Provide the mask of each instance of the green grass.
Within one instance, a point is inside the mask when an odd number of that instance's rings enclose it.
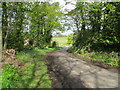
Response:
[[[52,40],[57,42],[60,47],[65,47],[63,46],[68,45],[67,42],[67,37],[53,37]]]
[[[17,68],[16,68],[12,65],[6,64],[6,66],[3,70],[2,68],[2,80],[1,78],[2,84],[2,88],[14,88],[18,85],[17,84],[16,82],[20,80],[20,78],[17,72]]]
[[[6,82],[3,78],[4,82],[3,81],[4,88],[51,88],[51,82],[50,78],[48,74],[48,70],[46,65],[45,62],[45,58],[44,54],[47,52],[49,52],[57,49],[59,48],[54,48],[40,49],[36,47],[37,48],[33,48],[35,49],[19,52],[17,53],[16,57],[20,65],[20,66],[21,67],[17,68],[17,72],[13,72],[9,70],[9,68],[6,69],[5,67],[4,71],[5,75],[3,75],[7,78],[4,78],[8,81]],[[14,82],[15,83],[11,85],[10,82],[11,78]],[[11,68],[16,70],[16,69],[10,66]],[[6,83],[9,85],[5,86]],[[14,77],[14,76],[16,76],[15,80]],[[5,76],[6,75],[8,76]]]
[[[109,52],[104,52],[100,51],[102,52],[98,52],[92,51],[94,52],[89,52],[85,51],[82,49],[80,54],[77,52],[74,53],[80,56],[82,56],[94,61],[98,61],[102,62],[111,66],[119,67],[119,64],[120,60],[118,56],[118,53],[114,52],[108,53]]]

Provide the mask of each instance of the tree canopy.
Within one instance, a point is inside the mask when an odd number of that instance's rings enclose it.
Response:
[[[8,2],[3,2],[2,5],[3,12],[2,17],[2,21],[3,45],[4,49],[8,48],[12,48],[20,50],[24,48],[25,40],[28,40],[29,46],[38,46],[41,48],[43,48],[50,45],[51,44],[52,32],[57,29],[60,30],[62,30],[63,29],[61,24],[60,23],[60,19],[62,15],[62,13],[60,10],[59,4],[60,3],[56,2],[52,4],[51,4],[48,2],[12,2],[6,3]]]
[[[118,50],[120,43],[120,32],[119,28],[120,22],[120,2],[100,2],[102,3],[97,2],[93,3],[81,2],[77,2],[76,7],[75,9],[69,12],[68,13],[67,15],[71,17],[73,19],[77,29],[74,34],[73,47],[74,48],[81,50],[80,49],[88,47],[92,50],[110,50],[118,51]]]
[[[73,48],[78,49],[89,47],[90,50],[110,50],[112,47],[112,50],[118,51],[119,46],[120,42],[120,32],[119,28],[120,22],[120,2],[96,2],[92,3],[84,2],[77,2],[74,10],[69,11],[67,14],[63,14],[60,7],[58,2],[52,3],[47,2],[43,1],[45,2],[2,2],[2,30],[3,48],[14,48],[20,50],[24,48],[25,46],[25,42],[29,43],[28,44],[27,47],[39,46],[40,48],[44,48],[51,45],[52,32],[56,30],[61,30],[66,29],[65,27],[67,26],[72,28],[74,23],[76,30],[74,30],[73,39]],[[67,22],[63,24],[64,23],[61,23],[62,20]],[[64,24],[64,29],[63,27]]]

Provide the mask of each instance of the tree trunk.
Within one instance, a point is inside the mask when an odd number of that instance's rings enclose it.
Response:
[[[6,49],[7,43],[7,39],[8,33],[7,29],[8,31],[8,24],[7,20],[8,16],[7,13],[7,9],[6,2],[3,2],[2,5],[2,12],[3,10],[2,17],[2,24],[3,38],[3,48]]]

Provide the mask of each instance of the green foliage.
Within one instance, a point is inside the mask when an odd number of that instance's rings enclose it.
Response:
[[[68,35],[67,39],[68,41],[67,42],[68,44],[72,44],[73,42],[73,33],[72,33]]]
[[[25,18],[26,20],[25,14],[26,10],[25,12],[26,6],[25,8],[25,3],[20,2],[16,2],[16,3],[11,2],[7,3],[6,2],[2,3],[3,12],[2,17],[3,21],[2,19],[2,27],[3,31],[2,29],[3,33],[2,31],[3,35],[3,45],[4,49],[9,48],[14,48],[18,50],[22,50],[22,49],[24,45],[24,40],[23,35],[24,37],[23,33],[25,26]]]
[[[118,53],[114,52],[109,53],[105,52],[100,51],[102,52],[98,52],[92,51],[94,52],[88,52],[84,50],[86,49],[81,49],[80,52],[82,53],[78,54],[78,52],[75,53],[81,56],[86,57],[94,61],[98,61],[102,62],[111,66],[119,67],[119,64],[120,60],[118,56]]]
[[[71,52],[79,53],[81,55],[95,61],[101,61],[109,65],[116,66],[118,66],[119,59],[118,58],[118,54],[117,54],[120,50],[120,33],[118,36],[119,31],[120,31],[118,27],[120,23],[120,7],[120,2],[108,2],[100,3],[96,2],[92,3],[82,2],[77,2],[76,7],[75,9],[69,12],[68,12],[67,16],[68,15],[73,19],[77,29],[76,30],[73,37],[73,46],[68,50]],[[117,56],[111,55],[114,54],[110,52],[115,52],[113,53]]]
[[[42,48],[47,47],[45,46],[49,46],[50,42],[51,42],[52,34],[51,32],[56,29],[62,29],[61,24],[57,21],[59,20],[61,15],[63,14],[61,13],[63,12],[59,11],[59,7],[58,3],[53,3],[51,6],[49,2],[43,2],[41,3],[35,2],[31,8],[29,15],[30,15],[31,26],[30,33],[31,31],[30,35],[32,39],[36,40],[36,46],[38,46]]]
[[[20,78],[17,72],[18,69],[16,68],[12,65],[5,65],[5,67],[2,71],[2,88],[18,88],[17,83],[20,79]]]
[[[61,19],[62,13],[60,10],[59,3],[56,2],[52,4],[48,3],[50,2],[42,2],[7,2],[9,3],[3,2],[2,5],[2,11],[3,9],[2,18],[2,30],[3,48],[6,49],[8,48],[9,49],[13,48],[19,51],[20,51],[27,47],[25,47],[25,40],[27,39],[28,44],[27,46],[31,47],[31,48],[35,46],[39,46],[41,48],[45,48],[45,47],[50,45],[52,36],[52,32],[55,30],[63,30],[62,26],[59,21]]]
[[[77,2],[76,7],[76,8],[68,13],[68,15],[72,17],[76,26],[77,30],[76,32],[75,30],[73,42],[74,42],[74,47],[80,47],[77,49],[81,49],[87,47],[85,46],[89,46],[91,49],[102,50],[103,50],[103,47],[105,47],[104,50],[110,50],[111,46],[113,49],[111,50],[115,51],[119,51],[116,48],[116,47],[119,48],[119,44],[118,46],[120,40],[119,37],[118,32],[119,34],[118,27],[117,27],[120,22],[120,18],[119,15],[120,9],[118,9],[120,5],[120,2],[114,2],[100,3],[94,2],[96,3],[89,3]]]

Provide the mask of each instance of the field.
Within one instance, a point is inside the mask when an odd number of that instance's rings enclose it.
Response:
[[[68,45],[67,42],[67,37],[53,37],[52,41],[56,41],[58,44],[58,46],[63,47],[66,45]]]

